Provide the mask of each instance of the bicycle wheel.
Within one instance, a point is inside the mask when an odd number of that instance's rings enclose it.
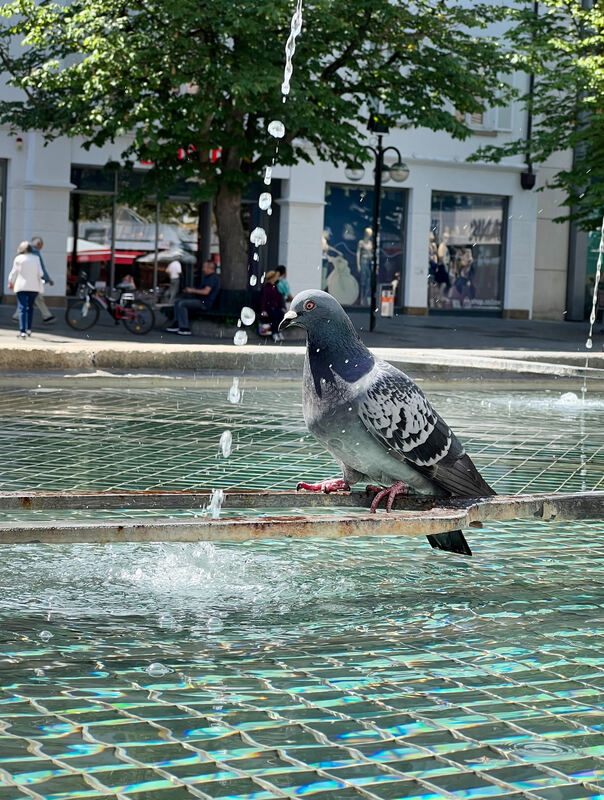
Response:
[[[66,310],[65,317],[67,324],[75,330],[80,331],[88,330],[97,322],[99,315],[99,307],[86,298],[75,302],[68,306]]]
[[[151,307],[146,303],[136,299],[131,306],[134,312],[134,318],[127,319],[123,319],[124,326],[133,334],[142,335],[147,333],[154,327],[155,319],[154,313]]]

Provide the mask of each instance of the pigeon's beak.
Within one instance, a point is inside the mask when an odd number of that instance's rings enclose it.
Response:
[[[285,314],[279,326],[279,331],[281,331],[297,324],[295,320],[298,318],[298,314],[292,310],[288,310]]]

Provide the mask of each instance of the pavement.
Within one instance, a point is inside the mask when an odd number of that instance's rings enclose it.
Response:
[[[106,315],[89,331],[80,333],[66,326],[63,309],[56,309],[57,321],[45,326],[36,310],[31,338],[21,341],[17,336],[17,327],[11,318],[15,306],[0,306],[0,369],[4,374],[46,371],[142,370],[161,371],[249,371],[289,373],[301,371],[305,343],[299,330],[286,331],[286,342],[280,344],[258,337],[253,326],[248,328],[249,340],[246,346],[235,346],[232,340],[237,327],[202,320],[195,322],[194,336],[184,337],[164,332],[166,320],[159,312],[155,329],[145,336],[133,335]],[[564,377],[584,375],[604,380],[604,335],[601,322],[595,325],[592,351],[585,350],[589,323],[512,320],[470,315],[436,315],[425,317],[399,315],[392,319],[378,319],[375,332],[368,332],[368,312],[353,312],[351,316],[365,344],[384,358],[405,368],[412,364],[411,374],[446,373],[459,377],[486,373],[491,377],[512,373]]]

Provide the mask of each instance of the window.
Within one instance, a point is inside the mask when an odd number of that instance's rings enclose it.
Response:
[[[432,196],[431,226],[429,236],[428,293],[428,308],[436,310],[473,310],[500,311],[502,307],[502,289],[504,269],[504,250],[507,198],[484,195],[455,194],[434,192]]]

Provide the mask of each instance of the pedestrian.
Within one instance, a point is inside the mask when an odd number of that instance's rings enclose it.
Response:
[[[43,272],[39,256],[34,254],[32,245],[25,240],[19,245],[8,280],[8,288],[15,291],[18,305],[20,337],[24,338],[31,335],[32,327],[34,302],[42,287]]]
[[[275,270],[267,272],[265,278],[265,282],[262,288],[261,297],[261,318],[270,322],[273,341],[283,341],[283,334],[279,332],[278,327],[286,311],[284,298],[276,285],[281,274]]]
[[[215,273],[216,265],[211,261],[205,261],[202,266],[202,279],[200,288],[185,287],[184,293],[194,296],[190,298],[177,299],[174,305],[173,320],[165,331],[182,335],[191,335],[189,316],[190,311],[202,314],[211,309],[220,289],[220,280]]]
[[[172,306],[180,290],[180,286],[182,271],[182,263],[176,258],[169,263],[166,268],[166,272],[170,280],[170,283],[167,295],[166,303]]]
[[[276,272],[278,273],[279,277],[277,284],[277,287],[286,302],[290,302],[293,298],[290,288],[289,284],[286,277],[286,268],[283,264],[276,267]]]
[[[31,242],[32,253],[39,257],[43,273],[43,283],[54,287],[54,282],[50,277],[47,271],[42,257],[40,252],[44,244],[43,239],[39,236],[33,236]],[[34,306],[39,310],[42,315],[42,319],[43,323],[48,324],[55,322],[56,318],[48,307],[44,299],[42,287],[35,300]],[[13,315],[13,320],[19,321],[19,312],[17,308]]]

